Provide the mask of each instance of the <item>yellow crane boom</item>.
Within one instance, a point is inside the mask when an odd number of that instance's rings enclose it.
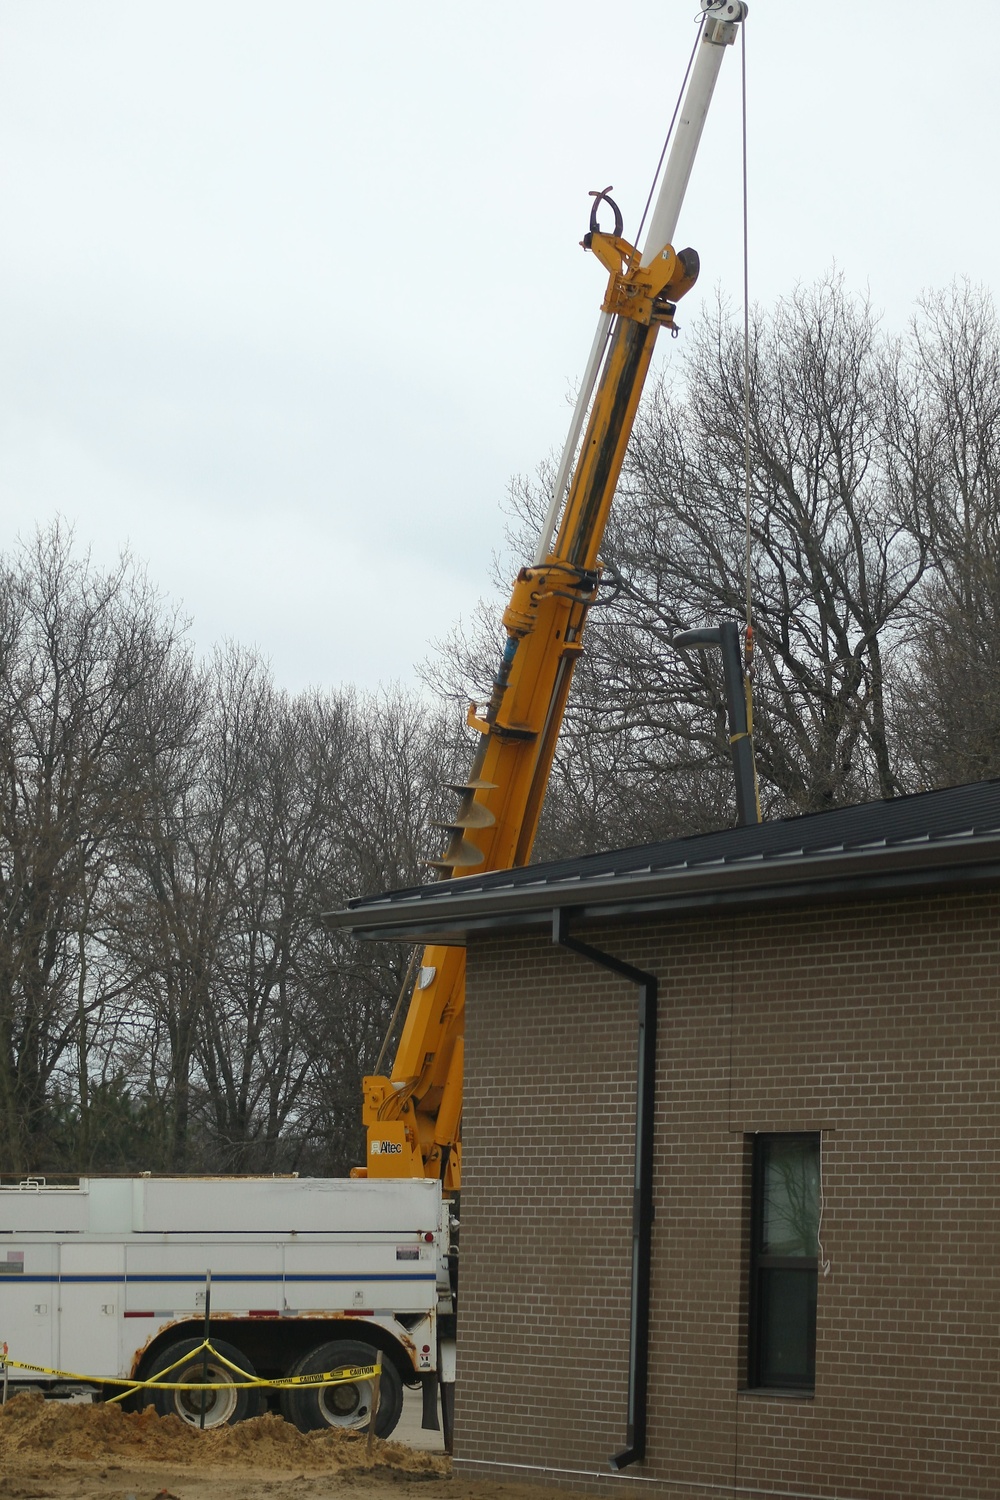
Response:
[[[699,259],[693,250],[674,251],[670,242],[723,54],[747,12],[742,0],[701,0],[705,16],[674,141],[643,250],[623,239],[621,216],[606,192],[596,194],[585,245],[607,268],[609,277],[594,349],[535,560],[519,571],[502,621],[507,639],[489,701],[482,712],[472,705],[467,723],[482,736],[467,781],[461,785],[447,849],[436,864],[442,879],[526,864],[530,857],[587,616],[600,580],[599,549],[659,329],[674,326],[675,303],[695,284]],[[424,950],[391,1074],[365,1078],[363,1116],[368,1133],[367,1161],[357,1175],[441,1177],[447,1190],[460,1188],[465,953],[462,949],[431,945]],[[613,232],[598,227],[602,201],[615,213]]]

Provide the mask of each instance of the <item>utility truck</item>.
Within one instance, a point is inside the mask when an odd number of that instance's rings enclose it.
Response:
[[[264,1379],[323,1375],[340,1369],[369,1367],[382,1355],[376,1433],[386,1437],[399,1421],[404,1385],[425,1389],[425,1425],[435,1426],[440,1321],[451,1316],[449,1217],[439,1181],[430,1180],[359,1182],[343,1179],[142,1176],[83,1178],[61,1186],[34,1177],[0,1188],[0,1345],[7,1344],[9,1390],[32,1386],[58,1396],[86,1390],[107,1397],[123,1393],[107,1381],[162,1378],[175,1383],[210,1382],[207,1392],[150,1387],[131,1396],[197,1426],[213,1427],[261,1414],[269,1401],[266,1388],[242,1385],[237,1369]],[[369,1376],[326,1386],[305,1382],[272,1393],[270,1400],[301,1429],[367,1428],[372,1413],[373,1379]],[[212,1349],[204,1374],[206,1312],[210,1312]]]

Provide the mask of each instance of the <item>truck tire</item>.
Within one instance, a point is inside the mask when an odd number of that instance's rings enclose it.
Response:
[[[328,1428],[368,1431],[373,1395],[373,1379],[368,1379],[339,1385],[295,1387],[282,1390],[280,1400],[282,1415],[304,1432]],[[333,1371],[343,1367],[371,1365],[377,1360],[376,1350],[369,1345],[347,1340],[339,1340],[317,1346],[297,1361],[289,1371],[289,1375],[314,1375]],[[393,1363],[383,1355],[378,1411],[375,1429],[377,1436],[385,1438],[395,1429],[402,1411],[403,1392],[401,1379]]]
[[[233,1424],[262,1414],[266,1406],[266,1392],[259,1388],[241,1386],[235,1373],[209,1352],[207,1380],[223,1388],[205,1391],[205,1429]],[[181,1360],[167,1378],[174,1382],[199,1382],[202,1378],[204,1356],[201,1350],[201,1340],[189,1339],[171,1344],[161,1351],[145,1376],[150,1379]],[[141,1394],[145,1404],[152,1404],[160,1416],[175,1415],[195,1428],[201,1425],[201,1393],[193,1390],[161,1390],[148,1388]],[[256,1375],[252,1365],[242,1352],[227,1342],[212,1338],[212,1348],[250,1376]]]

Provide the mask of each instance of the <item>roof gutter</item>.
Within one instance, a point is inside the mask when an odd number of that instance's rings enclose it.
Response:
[[[967,837],[809,856],[783,856],[638,873],[611,873],[565,881],[539,879],[536,883],[501,885],[467,891],[430,886],[403,900],[362,898],[355,906],[323,916],[330,928],[351,930],[358,937],[377,940],[433,939],[462,944],[466,930],[547,923],[555,906],[572,906],[579,918],[602,918],[669,909],[694,910],[726,905],[833,895],[847,897],[888,890],[906,891],[1000,880],[1000,840],[994,837],[977,841]]]
[[[626,1449],[610,1458],[611,1469],[618,1471],[646,1457],[649,1337],[653,1207],[653,1140],[655,1109],[656,1041],[658,1010],[658,978],[569,935],[569,911],[559,907],[552,914],[552,941],[639,986],[638,1011],[631,1289],[630,1296],[630,1347],[628,1380]]]

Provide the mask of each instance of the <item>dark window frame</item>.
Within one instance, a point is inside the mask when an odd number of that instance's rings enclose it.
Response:
[[[766,1132],[751,1137],[749,1297],[747,1331],[747,1380],[749,1390],[774,1393],[786,1391],[801,1395],[811,1395],[815,1389],[816,1343],[816,1290],[818,1286],[819,1256],[793,1256],[768,1254],[763,1251],[765,1187],[768,1154],[772,1141],[813,1143],[816,1150],[817,1172],[821,1162],[821,1137],[819,1132]],[[801,1378],[782,1373],[780,1380],[769,1375],[766,1318],[772,1271],[791,1272],[812,1279],[811,1317],[807,1317],[805,1331],[807,1371]]]

